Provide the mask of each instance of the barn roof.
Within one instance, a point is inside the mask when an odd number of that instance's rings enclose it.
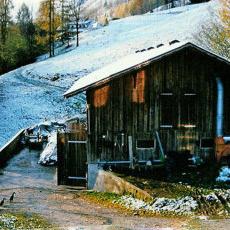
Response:
[[[143,52],[136,53],[123,58],[116,62],[108,65],[85,76],[76,81],[72,87],[67,91],[64,94],[65,97],[70,97],[88,89],[103,84],[116,77],[134,70],[136,70],[148,65],[149,64],[166,56],[170,55],[188,47],[192,47],[201,52],[219,61],[230,65],[230,62],[226,59],[201,47],[190,42],[179,42],[172,45],[165,45],[158,48],[153,49]]]

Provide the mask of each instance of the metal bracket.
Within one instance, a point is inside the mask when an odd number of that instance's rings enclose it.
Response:
[[[68,141],[69,144],[87,144],[87,141]]]

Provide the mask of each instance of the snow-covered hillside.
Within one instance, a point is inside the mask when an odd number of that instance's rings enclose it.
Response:
[[[70,100],[64,100],[62,95],[73,83],[78,78],[117,60],[122,57],[135,52],[137,50],[154,46],[160,43],[167,43],[172,40],[176,39],[183,40],[191,40],[195,32],[200,28],[201,24],[210,18],[209,7],[217,7],[216,0],[208,3],[180,7],[164,11],[135,16],[110,22],[109,26],[103,27],[99,29],[85,32],[80,35],[80,47],[62,55],[26,66],[0,77],[0,106],[2,110],[0,124],[0,146],[12,135],[17,132],[18,129],[46,119],[55,119],[79,114],[71,106],[75,102],[79,108],[84,96],[80,96]]]
[[[137,50],[151,46],[155,46],[160,43],[167,43],[173,39],[186,40],[193,40],[193,34],[200,28],[201,24],[208,20],[209,16],[209,8],[216,6],[215,1],[212,2],[175,8],[165,11],[130,17],[115,21],[110,22],[109,26],[96,30],[82,33],[80,37],[80,47],[62,55],[55,57],[39,63],[33,64],[24,68],[24,74],[28,75],[29,74],[36,78],[44,78],[45,79],[58,73],[63,76],[54,84],[69,86],[75,78],[86,74],[103,66],[119,59],[119,58],[135,52]]]
[[[215,1],[212,2],[176,8],[164,11],[137,16],[133,16],[123,19],[110,22],[109,26],[103,27],[97,30],[85,32],[80,35],[80,47],[62,55],[52,58],[42,62],[30,65],[24,68],[23,74],[28,76],[29,75],[37,79],[46,79],[53,76],[57,73],[61,75],[59,80],[52,84],[69,86],[76,78],[91,72],[124,56],[133,53],[137,50],[163,43],[167,43],[172,40],[177,39],[181,41],[189,40],[193,40],[193,35],[200,27],[204,22],[208,20],[210,16],[209,9],[216,6]]]

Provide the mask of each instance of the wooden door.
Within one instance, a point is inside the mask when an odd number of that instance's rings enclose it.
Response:
[[[87,143],[86,138],[86,134],[78,133],[65,133],[63,134],[58,134],[58,184],[61,185],[82,186],[86,187],[87,177],[86,179],[87,165],[87,148],[86,150]]]

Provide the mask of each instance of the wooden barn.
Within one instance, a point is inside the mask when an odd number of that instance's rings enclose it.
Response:
[[[95,178],[95,172],[100,164],[125,164],[132,167],[136,164],[145,164],[150,161],[152,165],[162,162],[168,152],[173,151],[179,154],[190,154],[204,159],[215,158],[215,154],[220,155],[228,154],[230,148],[228,144],[230,133],[230,62],[223,58],[192,43],[178,42],[174,42],[133,54],[88,75],[80,79],[65,93],[65,97],[70,97],[85,91],[87,96],[88,119],[87,123],[87,152],[88,178],[91,184]]]

